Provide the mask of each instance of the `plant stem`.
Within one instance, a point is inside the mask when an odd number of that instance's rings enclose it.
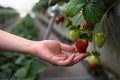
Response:
[[[99,33],[101,31],[102,25],[105,17],[110,9],[115,6],[117,2],[114,2],[106,11],[102,17],[101,22],[100,20],[100,25],[98,31]]]
[[[96,51],[96,47],[95,40],[95,28],[93,31],[93,41],[94,47],[94,51]]]
[[[75,23],[76,26],[78,22],[82,15],[82,14],[81,12],[78,18]]]

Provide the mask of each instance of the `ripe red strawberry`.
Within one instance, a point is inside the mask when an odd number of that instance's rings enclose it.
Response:
[[[55,19],[56,24],[59,24],[60,22],[60,20],[57,16]]]
[[[40,12],[43,14],[47,13],[46,12],[45,8],[44,10],[43,8]]]
[[[94,28],[94,24],[88,22],[84,22],[83,27],[84,28],[90,28],[92,31]]]
[[[58,17],[61,22],[64,22],[65,17],[62,15],[61,15]]]
[[[88,46],[88,40],[86,39],[78,39],[75,43],[75,45],[77,49],[78,52],[81,53],[85,53]]]
[[[88,62],[89,62],[90,67],[94,70],[97,70],[100,65],[100,61],[99,56],[96,56],[92,54],[89,58]]]

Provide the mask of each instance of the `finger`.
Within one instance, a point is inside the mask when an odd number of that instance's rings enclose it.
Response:
[[[80,61],[91,54],[88,53],[81,53],[83,54],[77,53],[73,61],[74,64],[78,63]]]
[[[73,52],[75,49],[75,48],[66,44],[60,42],[60,46],[62,50],[69,52]]]
[[[73,55],[71,55],[65,60],[59,61],[58,64],[62,66],[66,66],[70,65],[73,61],[75,55],[71,54]]]
[[[60,53],[62,54],[57,54],[56,56],[63,60],[65,60],[67,58],[67,54],[64,54]]]

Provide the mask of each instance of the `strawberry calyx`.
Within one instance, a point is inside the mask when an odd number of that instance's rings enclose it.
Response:
[[[80,27],[82,26],[78,25],[71,25],[70,28],[70,30],[80,30]]]
[[[85,33],[87,32],[83,29],[80,30],[80,34],[79,38],[82,39],[88,39],[89,38],[88,33]]]
[[[92,55],[96,56],[97,57],[101,56],[100,55],[100,53],[99,52],[95,50],[96,51],[92,51]]]
[[[94,28],[94,24],[93,24],[89,22],[84,22],[83,27],[84,29],[88,29],[93,30]]]

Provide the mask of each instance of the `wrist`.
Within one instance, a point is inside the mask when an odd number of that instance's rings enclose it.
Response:
[[[30,54],[35,56],[44,60],[49,61],[49,59],[52,59],[50,58],[54,56],[50,54],[49,55],[49,50],[48,49],[44,43],[43,41],[32,41],[31,44],[28,49],[28,53],[30,53]]]
[[[35,48],[35,47],[38,42],[39,41],[31,41],[31,39],[28,43],[28,45],[26,47],[26,53],[33,54],[31,55],[35,55],[36,52],[34,48]]]

